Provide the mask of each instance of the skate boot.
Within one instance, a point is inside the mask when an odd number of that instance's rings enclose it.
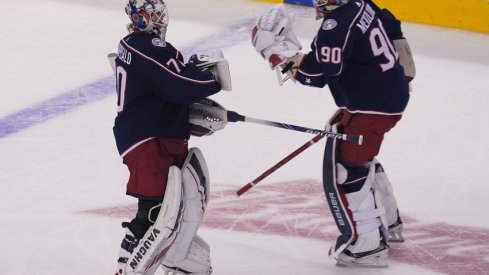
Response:
[[[357,239],[353,245],[349,245],[343,252],[338,255],[336,266],[341,267],[366,268],[384,268],[388,267],[387,259],[388,253],[388,246],[382,234],[379,229],[368,233],[359,235]]]
[[[124,238],[121,243],[121,247],[119,253],[119,257],[117,261],[117,265],[115,275],[126,275],[126,268],[127,262],[131,255],[134,249],[138,245],[139,241],[134,235],[128,227],[129,223],[125,222],[121,225],[126,229],[126,233]]]

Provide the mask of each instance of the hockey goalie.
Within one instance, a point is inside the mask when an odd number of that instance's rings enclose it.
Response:
[[[323,180],[326,197],[340,234],[331,247],[330,254],[340,267],[388,267],[388,241],[402,241],[402,224],[392,187],[377,159],[386,134],[394,128],[401,119],[410,99],[410,83],[414,78],[416,72],[410,47],[402,32],[401,23],[389,10],[380,8],[372,0],[313,0],[317,19],[322,20],[308,52],[301,52],[302,46],[292,27],[293,21],[284,5],[277,5],[259,17],[251,33],[253,47],[272,69],[278,72],[280,86],[287,78],[306,86],[322,88],[327,85],[338,110],[327,125],[326,129],[338,133],[363,136],[363,145],[328,139],[324,157]]]
[[[202,154],[198,148],[192,148],[181,169],[176,166],[171,166],[164,198],[161,204],[157,204],[151,207],[142,205],[138,206],[138,216],[152,224],[142,237],[135,236],[140,232],[138,222],[124,223],[126,234],[121,246],[116,274],[120,275],[143,274],[154,274],[160,265],[167,274],[194,274],[207,275],[211,273],[210,249],[208,244],[200,237],[196,233],[202,221],[205,209],[209,199],[209,175],[206,163]]]
[[[115,74],[117,95],[117,113],[114,123],[113,131],[118,151],[129,172],[125,194],[138,199],[137,211],[131,220],[123,223],[125,234],[120,246],[115,275],[151,275],[161,268],[168,275],[185,274],[208,275],[212,272],[209,245],[197,234],[209,199],[210,178],[206,162],[202,153],[198,148],[189,148],[189,140],[192,134],[198,136],[210,135],[225,126],[225,122],[198,108],[191,108],[192,105],[223,90],[232,90],[228,63],[220,49],[193,54],[186,63],[183,56],[165,37],[169,19],[167,7],[163,0],[127,0],[125,9],[130,21],[128,28],[129,34],[119,41],[117,54],[109,54],[109,61]]]

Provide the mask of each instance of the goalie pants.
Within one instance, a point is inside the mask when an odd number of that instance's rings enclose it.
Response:
[[[174,165],[181,168],[188,154],[188,145],[187,140],[163,137],[159,137],[150,139],[142,143],[133,149],[123,157],[123,161],[128,167],[130,174],[126,189],[126,194],[140,199],[161,201],[164,196],[167,184],[169,170],[170,166]]]
[[[339,154],[338,159],[340,163],[351,165],[360,166],[364,165],[373,160],[374,157],[378,155],[385,134],[392,129],[401,118],[401,115],[388,115],[353,113],[343,110],[343,111],[340,123],[343,134],[359,135],[363,135],[363,144],[359,145],[351,142],[340,142],[338,150]]]

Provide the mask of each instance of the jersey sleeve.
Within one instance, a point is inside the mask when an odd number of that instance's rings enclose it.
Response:
[[[345,46],[345,42],[348,38],[348,31],[334,19],[329,19],[324,21],[321,27],[311,45],[311,51],[306,55],[301,63],[295,76],[300,83],[316,87],[324,87],[328,82],[330,78],[339,75],[343,69],[344,60],[346,59]]]
[[[132,41],[136,45],[131,45],[123,41],[125,45],[136,57],[133,62],[137,63],[135,68],[143,75],[148,87],[152,87],[151,93],[167,101],[179,104],[189,104],[216,93],[221,90],[221,85],[215,80],[211,71],[207,70],[203,70],[194,66],[188,66],[183,63],[183,58],[180,52],[173,47],[170,43],[162,41],[157,41],[143,37]]]
[[[155,94],[169,101],[180,104],[189,104],[197,101],[202,98],[215,94],[221,90],[221,86],[214,78],[214,76],[210,70],[199,68],[191,64],[190,65],[184,64],[180,52],[176,51],[163,51],[160,56],[160,60],[152,65],[153,69],[149,72],[148,77],[149,81],[153,82],[159,89],[155,91]]]
[[[295,79],[302,84],[315,87],[320,87],[318,88],[324,87],[327,83],[327,79],[325,75],[322,70],[321,65],[318,61],[316,54],[316,47],[315,43],[316,39],[315,38],[311,45],[311,51],[304,56],[301,62],[295,75]]]

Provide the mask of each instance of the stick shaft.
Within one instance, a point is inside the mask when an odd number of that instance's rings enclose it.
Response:
[[[363,141],[363,136],[349,135],[345,134],[326,131],[289,124],[271,121],[254,118],[245,116],[243,121],[247,122],[264,125],[280,128],[303,132],[308,133],[324,136],[328,138],[333,138],[345,140],[349,141],[354,142],[361,145]]]
[[[316,143],[324,137],[324,135],[317,135],[309,141],[301,146],[270,168],[263,173],[252,181],[248,183],[238,190],[236,191],[236,195],[239,197],[261,181],[268,176],[288,162],[304,151],[311,146]]]
[[[363,143],[363,136],[359,135],[350,135],[339,133],[310,128],[289,124],[260,119],[255,118],[241,115],[236,112],[232,111],[227,111],[227,117],[229,122],[239,122],[239,121],[258,124],[296,131],[320,135],[324,136],[328,138],[334,138],[354,142],[360,145]]]

